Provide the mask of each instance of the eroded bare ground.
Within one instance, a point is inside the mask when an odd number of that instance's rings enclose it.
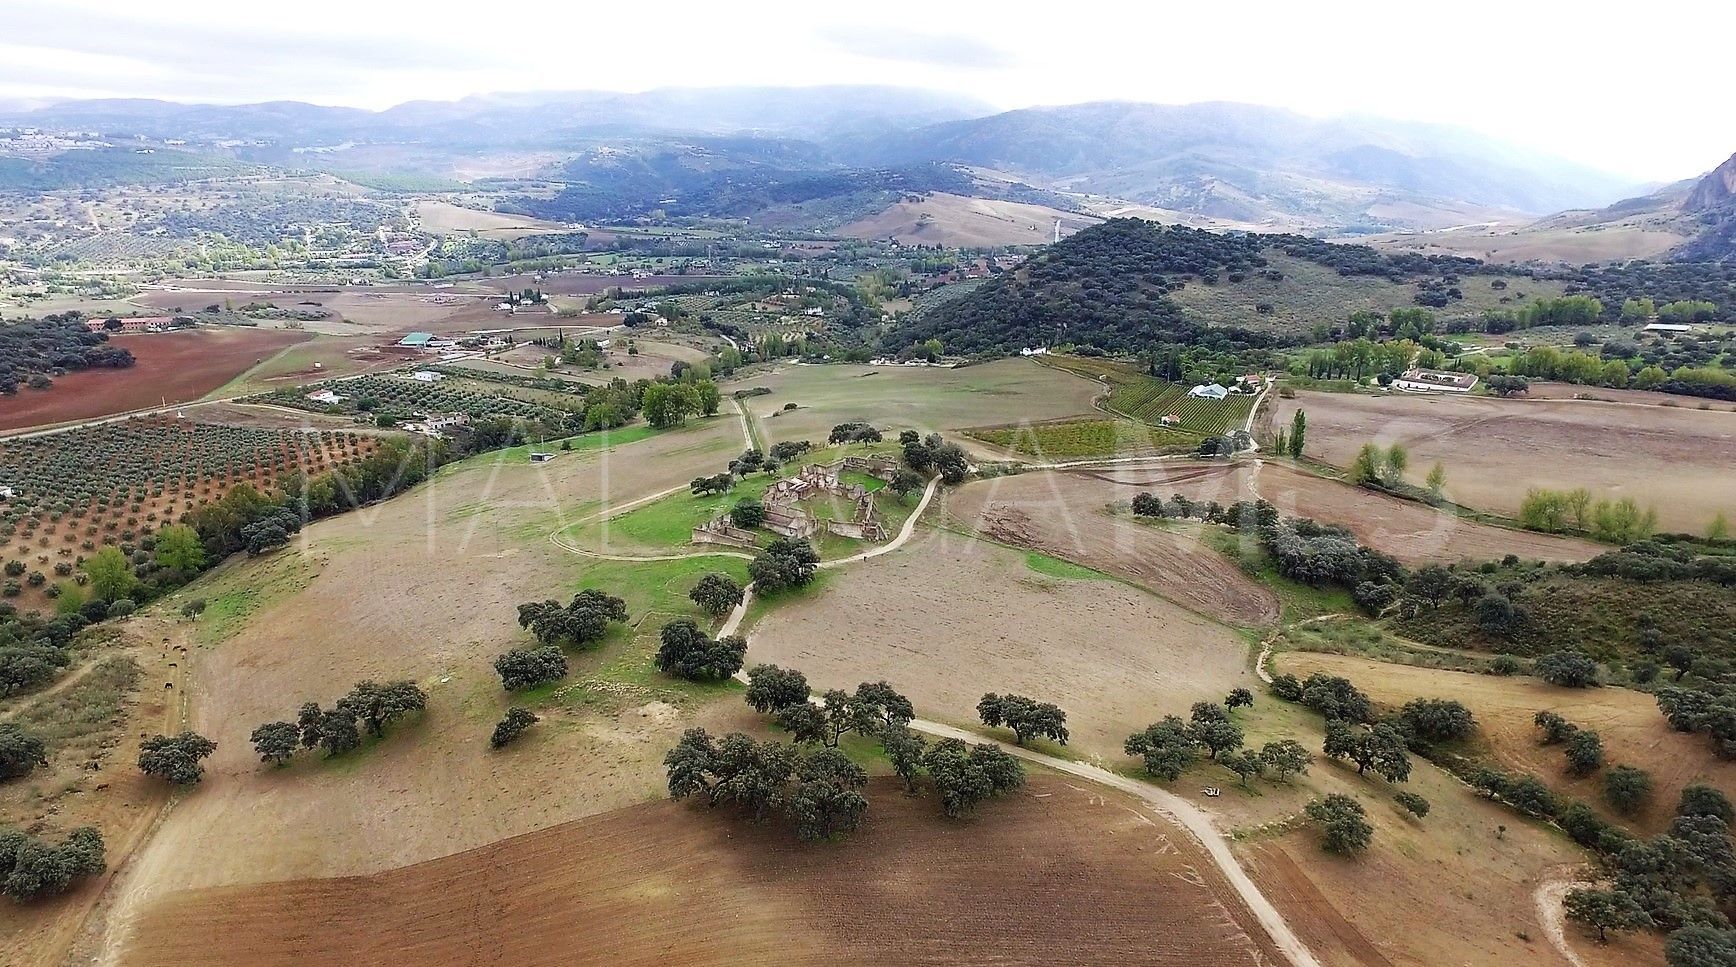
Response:
[[[1231,894],[1207,858],[1167,821],[1130,800],[1040,775],[1017,793],[960,822],[945,821],[932,797],[906,798],[893,780],[875,780],[866,827],[841,842],[806,845],[775,824],[756,827],[724,812],[664,801],[617,810],[424,863],[364,877],[291,881],[186,892],[168,897],[148,910],[127,950],[126,963],[139,965],[474,964],[882,964],[887,963],[1282,964],[1246,910],[1218,899]]]
[[[1090,471],[1044,471],[973,482],[947,495],[943,507],[949,523],[997,542],[1039,551],[1126,579],[1208,617],[1243,626],[1267,625],[1278,620],[1277,596],[1222,556],[1186,533],[1156,528],[1107,510],[1111,502],[1131,500],[1134,491]]]

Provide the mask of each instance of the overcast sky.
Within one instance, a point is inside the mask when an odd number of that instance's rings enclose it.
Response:
[[[1671,180],[1704,172],[1736,151],[1736,110],[1731,109],[1727,45],[1736,33],[1736,4],[1714,0],[1651,0],[1645,3],[1465,0],[1449,4],[1382,2],[1245,2],[1231,4],[1080,0],[1037,4],[880,1],[863,4],[662,0],[634,3],[526,0],[503,4],[342,0],[249,3],[232,0],[0,0],[0,98],[129,96],[216,102],[292,99],[377,109],[411,99],[447,99],[494,91],[867,83],[929,87],[970,95],[1001,108],[1113,98],[1173,103],[1230,100],[1281,106],[1318,116],[1358,113],[1467,126],[1506,140],[1638,179]]]

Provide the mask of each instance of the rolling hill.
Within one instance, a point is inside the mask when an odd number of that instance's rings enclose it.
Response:
[[[1736,258],[1736,155],[1702,177],[1674,183],[1648,194],[1625,199],[1603,208],[1567,210],[1517,228],[1489,225],[1472,225],[1446,231],[1383,235],[1370,240],[1372,244],[1421,252],[1468,255],[1499,262],[1563,262],[1571,264],[1624,261],[1631,259],[1664,259],[1687,262],[1729,262]]]
[[[1098,102],[1059,107],[1016,110],[981,118],[960,119],[841,144],[838,152],[860,163],[905,164],[941,160],[1009,171],[1041,187],[1126,199],[1178,211],[1281,228],[1352,231],[1399,227],[1430,228],[1463,222],[1468,211],[1505,216],[1527,212],[1536,215],[1615,199],[1632,186],[1625,180],[1561,160],[1527,154],[1462,130],[1368,118],[1315,119],[1279,109],[1232,103],[1176,105]]]
[[[1538,156],[1462,130],[1366,117],[1318,119],[1267,107],[1225,102],[1182,105],[1106,102],[994,112],[984,104],[943,93],[903,88],[835,86],[806,88],[665,89],[633,94],[588,91],[491,94],[447,102],[415,101],[377,112],[288,102],[213,106],[142,100],[66,101],[0,110],[0,124],[99,133],[111,139],[142,137],[222,160],[349,175],[413,175],[470,181],[488,174],[547,182],[564,197],[550,204],[526,203],[525,213],[579,219],[670,214],[751,218],[768,212],[781,227],[827,231],[858,221],[915,239],[924,212],[893,211],[932,191],[1100,215],[1141,214],[1190,224],[1327,235],[1436,230],[1480,222],[1522,223],[1562,209],[1604,205],[1634,191],[1625,180],[1558,159]],[[963,218],[957,236],[1023,238],[1031,231],[985,233],[980,219]]]

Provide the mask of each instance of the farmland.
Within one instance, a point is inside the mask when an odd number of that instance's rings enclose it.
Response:
[[[110,336],[113,344],[132,352],[137,362],[127,369],[95,369],[72,372],[57,378],[47,390],[24,390],[0,407],[0,431],[96,418],[143,408],[198,400],[244,371],[309,337],[303,332],[241,328],[204,328],[184,331]]]
[[[164,416],[137,418],[49,435],[0,442],[0,479],[16,491],[0,513],[0,535],[10,543],[4,555],[33,569],[26,585],[47,590],[50,569],[57,579],[71,576],[74,565],[103,545],[119,545],[130,554],[138,542],[198,504],[215,500],[242,481],[268,491],[292,475],[313,474],[363,456],[372,449],[375,439],[345,432],[306,433],[208,424]]]
[[[991,804],[965,828],[941,822],[928,799],[909,799],[876,780],[870,823],[858,836],[819,848],[795,844],[775,826],[744,827],[719,814],[666,802],[632,806],[409,867],[360,878],[293,881],[183,893],[151,909],[126,949],[129,964],[283,964],[408,960],[443,967],[471,962],[479,946],[494,960],[519,964],[566,964],[582,949],[584,960],[623,964],[771,963],[850,964],[982,961],[1036,964],[1065,949],[1077,963],[1272,963],[1277,956],[1247,911],[1219,900],[1226,887],[1199,850],[1161,816],[1120,797],[1106,798],[1059,779],[1042,777],[1012,799]],[[309,917],[329,926],[311,934],[296,927]]]
[[[1004,422],[1010,414],[1034,421],[1094,414],[1090,401],[1093,390],[1091,384],[1023,360],[1004,360],[956,369],[946,368],[850,365],[836,366],[784,365],[731,385],[736,389],[769,388],[772,392],[743,400],[770,442],[808,439],[820,444],[835,424],[863,420],[884,428],[914,428],[931,433]]]
[[[1038,551],[1126,580],[1202,615],[1239,626],[1262,626],[1277,620],[1277,599],[1266,589],[1192,534],[1180,529],[1156,528],[1108,511],[1109,505],[1128,502],[1136,491],[1101,479],[1090,472],[1031,472],[973,482],[946,496],[942,509],[949,524],[1000,543]]]
[[[1275,402],[1274,423],[1285,426],[1296,409],[1306,411],[1309,454],[1339,467],[1348,466],[1363,443],[1401,444],[1410,450],[1412,483],[1418,483],[1436,461],[1447,473],[1446,495],[1460,504],[1513,516],[1530,488],[1589,489],[1595,499],[1630,497],[1657,510],[1662,530],[1700,532],[1719,511],[1736,518],[1736,487],[1731,487],[1730,468],[1736,465],[1736,415],[1723,406],[1700,408],[1579,400],[1518,400],[1438,395],[1368,395],[1304,392]],[[1524,455],[1525,473],[1509,472],[1518,454]]]
[[[1188,395],[1190,387],[1154,378],[1138,372],[1128,365],[1099,359],[1055,356],[1047,358],[1045,364],[1103,384],[1110,389],[1100,402],[1104,409],[1154,426],[1171,414],[1178,417],[1177,428],[1203,435],[1217,435],[1242,426],[1254,406],[1255,394],[1233,394],[1222,400],[1194,398]]]
[[[1517,530],[1467,520],[1414,501],[1389,496],[1310,474],[1276,462],[1257,464],[1176,460],[1145,466],[1134,464],[1080,472],[1118,486],[1128,501],[1142,489],[1165,497],[1178,492],[1196,501],[1217,501],[1226,505],[1258,496],[1274,504],[1282,515],[1306,517],[1350,528],[1360,542],[1392,555],[1407,565],[1430,562],[1485,561],[1513,553],[1527,560],[1585,561],[1608,548],[1589,541]]]
[[[1184,714],[1192,700],[1216,700],[1234,686],[1254,681],[1247,667],[1247,642],[1233,631],[1145,591],[1104,577],[1055,577],[1030,567],[1026,554],[944,531],[929,531],[902,553],[867,561],[829,577],[824,591],[772,611],[754,628],[748,659],[802,669],[818,688],[844,687],[885,676],[931,718],[960,724],[972,722],[977,699],[988,690],[1010,690],[1046,701],[1070,701],[1073,744],[1086,753],[1119,755],[1124,737],[1165,713]],[[903,602],[896,612],[883,607],[888,599]]]
[[[574,408],[583,404],[580,397],[546,391],[518,389],[490,380],[484,381],[446,380],[430,383],[419,382],[404,375],[363,376],[338,382],[269,393],[253,401],[302,409],[318,413],[332,412],[355,413],[366,412],[430,414],[441,413],[462,413],[475,420],[496,417],[542,418],[571,411],[550,404],[567,399]],[[345,398],[332,405],[308,399],[308,391],[324,387]]]
[[[1197,447],[1197,437],[1177,431],[1120,420],[1098,419],[1094,420],[1070,420],[996,427],[971,428],[963,432],[972,439],[1043,460],[1111,456],[1125,454],[1138,455],[1188,451]]]

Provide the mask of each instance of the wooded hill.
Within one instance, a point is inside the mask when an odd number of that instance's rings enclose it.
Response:
[[[1132,219],[1114,219],[1085,230],[1035,255],[1012,271],[996,277],[964,297],[936,304],[903,320],[886,339],[893,349],[935,337],[950,353],[984,353],[1063,344],[1085,345],[1111,352],[1135,352],[1159,343],[1195,343],[1208,328],[1246,345],[1268,346],[1298,339],[1306,329],[1279,332],[1277,326],[1215,326],[1186,312],[1174,296],[1188,286],[1233,288],[1285,280],[1278,259],[1321,267],[1327,285],[1354,288],[1364,281],[1416,284],[1416,290],[1388,286],[1389,308],[1429,301],[1452,301],[1462,274],[1485,270],[1475,259],[1407,254],[1388,255],[1363,246],[1337,245],[1292,235],[1223,234]],[[1276,313],[1273,305],[1260,314]]]
[[[1133,219],[1115,219],[1077,233],[955,299],[934,301],[903,317],[881,341],[888,351],[937,338],[948,353],[982,354],[1058,345],[1089,346],[1107,352],[1139,352],[1164,344],[1199,344],[1205,332],[1251,347],[1290,345],[1328,338],[1356,313],[1390,316],[1397,310],[1424,308],[1445,333],[1505,332],[1531,325],[1618,323],[1628,299],[1652,298],[1659,306],[1684,299],[1713,303],[1715,319],[1736,314],[1736,266],[1729,263],[1650,263],[1546,269],[1490,264],[1458,256],[1379,251],[1370,247],[1281,234],[1218,233]],[[1561,314],[1550,311],[1571,301],[1580,312]]]

